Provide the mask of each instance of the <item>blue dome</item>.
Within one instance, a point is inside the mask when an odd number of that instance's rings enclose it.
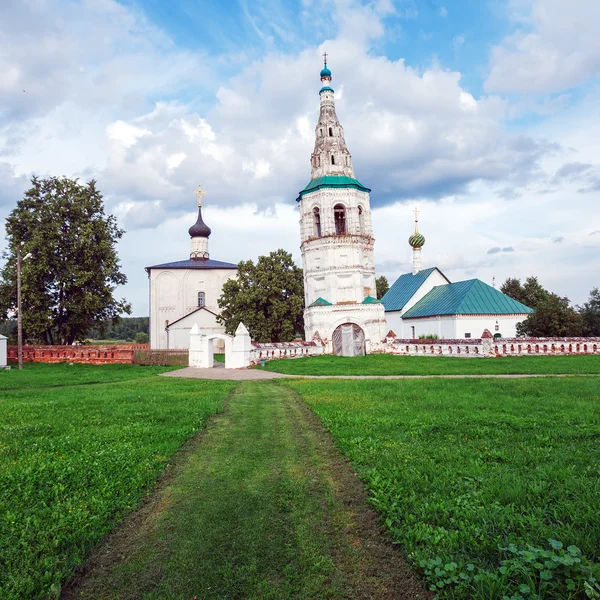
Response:
[[[323,92],[332,92],[333,94],[334,90],[331,87],[327,86],[323,86],[325,87],[322,87],[319,93],[321,94]]]
[[[320,76],[321,78],[326,77],[331,77],[331,72],[326,65],[325,65],[321,72],[320,71]]]

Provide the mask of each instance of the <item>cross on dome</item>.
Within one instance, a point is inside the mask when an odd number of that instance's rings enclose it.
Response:
[[[203,203],[203,198],[206,193],[201,187],[202,186],[198,186],[197,190],[195,192],[196,198],[197,196],[198,207],[201,208]]]
[[[323,54],[324,60],[324,66],[327,66],[327,58],[328,54],[326,52]]]

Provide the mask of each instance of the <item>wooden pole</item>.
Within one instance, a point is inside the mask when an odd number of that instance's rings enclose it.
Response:
[[[21,245],[20,242],[17,246],[17,325],[18,347],[18,369],[22,371],[23,365],[23,350],[22,327],[21,300]]]

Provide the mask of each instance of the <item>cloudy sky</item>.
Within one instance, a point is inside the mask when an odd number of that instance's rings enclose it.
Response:
[[[127,231],[118,249],[129,284],[118,292],[132,302],[135,315],[147,315],[147,265],[186,258],[189,253],[188,227],[195,221],[195,187],[206,188],[205,219],[212,229],[210,256],[233,263],[283,247],[299,261],[299,234],[295,198],[311,177],[309,161],[319,106],[321,53],[328,52],[338,113],[359,181],[371,188],[377,272],[391,280],[409,269],[413,207],[420,207],[424,266],[439,266],[452,281],[476,277],[488,282],[536,274],[546,287],[582,304],[592,287],[600,286],[600,58],[600,2],[594,0],[172,0],[20,0],[3,4],[0,26],[0,218],[2,222],[26,188],[31,175],[96,178],[108,208]]]

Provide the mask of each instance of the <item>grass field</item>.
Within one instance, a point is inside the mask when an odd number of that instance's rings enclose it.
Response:
[[[201,429],[209,417],[222,409],[223,402],[234,386],[234,382],[198,381],[151,377],[165,368],[110,365],[100,366],[34,364],[20,373],[15,370],[0,372],[0,484],[0,597],[4,600],[56,597],[62,581],[80,564],[91,547],[147,495],[168,462],[184,441]]]
[[[169,367],[161,366],[143,366],[123,364],[89,365],[76,363],[71,366],[67,363],[48,364],[44,363],[25,363],[23,370],[19,371],[15,365],[11,364],[11,370],[0,370],[0,391],[36,388],[43,388],[113,382],[133,380],[137,380],[180,368],[180,366]]]
[[[397,356],[386,354],[373,354],[363,357],[341,357],[328,355],[294,359],[286,359],[270,361],[263,367],[255,367],[274,372],[297,375],[425,375],[448,374],[600,374],[600,355],[511,357],[482,359],[472,359],[452,357],[433,357]]]
[[[290,380],[278,383],[295,388],[328,428],[365,483],[371,498],[392,536],[442,598],[488,600],[600,598],[600,589],[593,580],[600,575],[600,386],[597,378],[578,378],[521,380],[338,381]],[[546,365],[581,364],[573,360],[547,359]],[[454,361],[459,364],[480,365],[480,361]],[[295,365],[301,361],[291,360],[272,364]]]

